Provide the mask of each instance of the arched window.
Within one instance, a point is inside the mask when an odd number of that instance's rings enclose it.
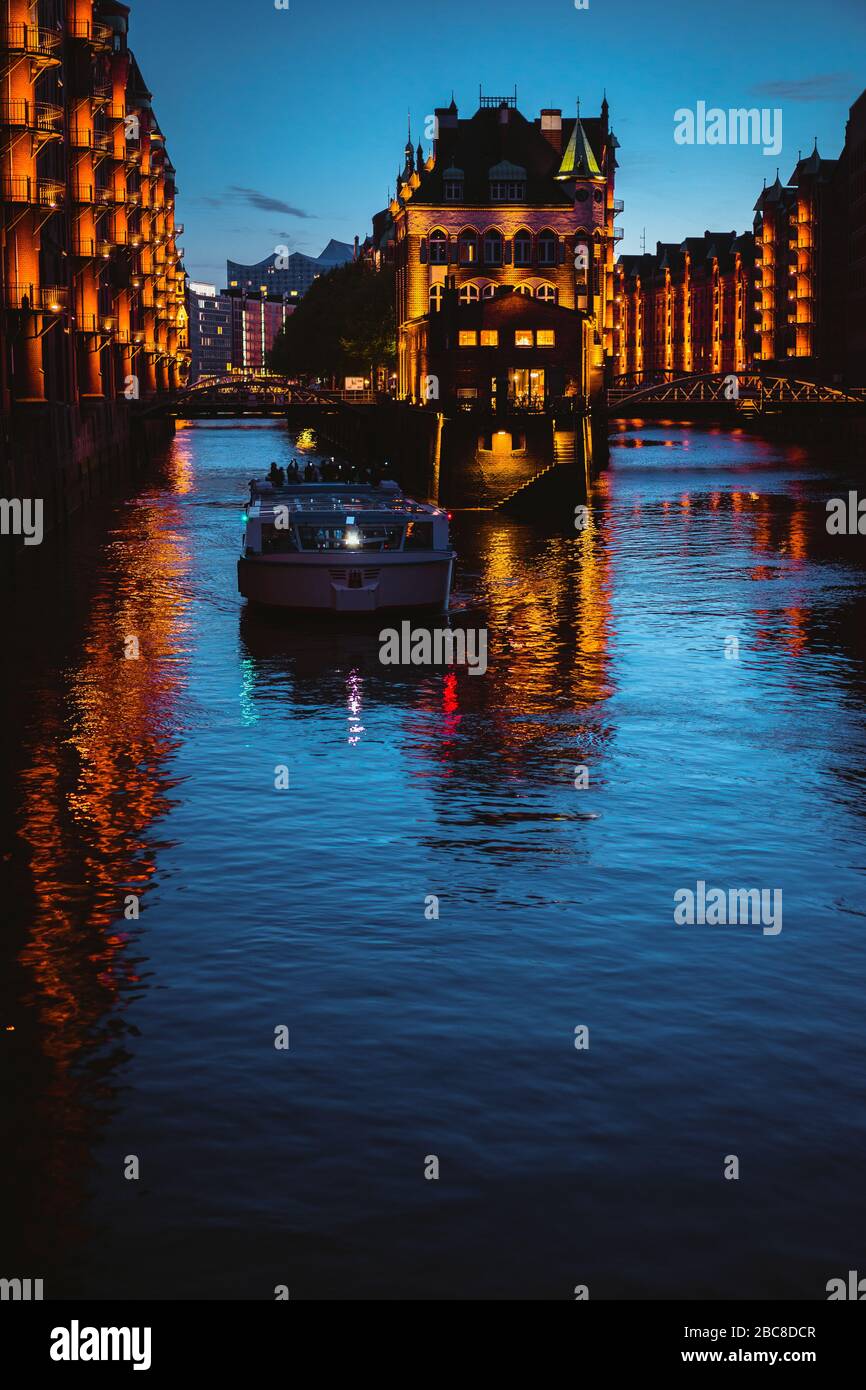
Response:
[[[556,303],[557,298],[557,292],[554,286],[545,283],[537,287],[535,297],[539,300]]]
[[[482,299],[492,299],[495,295],[496,286],[493,282],[489,282],[483,286],[481,294]]]
[[[485,265],[501,265],[503,260],[503,240],[501,234],[495,230],[491,230],[485,233],[483,240],[483,257]]]
[[[558,243],[555,234],[549,230],[544,230],[539,234],[537,248],[537,257],[539,265],[554,265],[557,259],[556,255]]]
[[[530,233],[524,229],[516,233],[514,239],[514,264],[517,266],[525,266],[531,264],[532,246],[532,239]]]
[[[478,263],[478,233],[473,229],[467,229],[460,233],[458,257],[460,265],[474,265]]]
[[[429,292],[429,308],[431,313],[437,312],[441,309],[442,305],[444,290],[443,284],[441,282],[431,285]]]
[[[446,233],[440,229],[436,229],[430,233],[429,244],[429,259],[431,264],[447,264],[448,245]]]
[[[527,284],[519,284],[514,287],[514,293],[521,294],[528,297],[532,297],[533,293],[531,285]]]
[[[460,286],[459,293],[459,303],[464,304],[476,302],[479,300],[479,286],[474,283],[470,282]]]

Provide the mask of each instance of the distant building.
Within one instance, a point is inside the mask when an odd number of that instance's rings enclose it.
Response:
[[[190,381],[194,383],[203,377],[224,376],[232,370],[232,304],[227,295],[218,295],[215,285],[190,281],[188,287],[189,339],[191,354]]]
[[[208,376],[224,376],[234,371],[259,371],[265,369],[268,355],[280,330],[293,310],[293,305],[279,296],[270,297],[235,290],[218,292],[214,285],[198,282],[189,282],[189,333],[192,358],[190,380],[194,382]]]
[[[280,248],[269,258],[255,265],[245,265],[227,260],[227,289],[295,299],[301,298],[319,275],[353,260],[356,255],[356,247],[332,239],[317,258],[298,252],[283,255]]]
[[[540,407],[561,394],[579,395],[600,389],[605,362],[613,354],[614,245],[621,235],[613,220],[623,206],[614,199],[617,142],[609,127],[606,100],[598,117],[564,117],[559,109],[546,109],[530,120],[517,109],[516,97],[481,97],[478,110],[468,119],[460,119],[456,103],[436,111],[436,134],[429,158],[407,143],[394,198],[385,213],[377,214],[363,253],[375,264],[395,263],[399,396],[427,405],[455,391],[463,402],[506,409],[509,402]]]
[[[755,237],[747,233],[705,231],[703,237],[688,237],[679,243],[657,243],[655,253],[621,255],[616,265],[618,321],[617,373],[719,373],[743,371],[752,364],[757,346],[754,322]]]
[[[294,311],[294,305],[279,295],[267,296],[257,293],[244,293],[231,288],[228,296],[232,314],[232,359],[233,369],[239,371],[259,371],[266,368],[268,356],[280,331],[288,318]]]

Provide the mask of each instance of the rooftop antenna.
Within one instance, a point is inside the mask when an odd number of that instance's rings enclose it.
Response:
[[[642,254],[646,254],[646,229],[645,226],[642,230],[641,239],[641,250]]]

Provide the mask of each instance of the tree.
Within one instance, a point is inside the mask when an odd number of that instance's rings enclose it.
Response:
[[[396,359],[396,339],[394,301],[394,273],[391,267],[376,271],[364,261],[356,261],[334,269],[316,279],[278,335],[268,359],[270,370],[290,376],[340,377],[346,374],[370,375],[377,366],[392,367]]]

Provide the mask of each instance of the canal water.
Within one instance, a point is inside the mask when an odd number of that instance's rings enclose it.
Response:
[[[271,1298],[284,1285],[292,1298],[575,1298],[753,1298],[824,1299],[827,1280],[864,1266],[866,802],[866,579],[862,538],[827,535],[825,500],[844,494],[858,466],[839,445],[795,446],[661,423],[621,425],[583,528],[553,534],[482,512],[454,515],[459,555],[453,621],[489,631],[488,672],[380,665],[377,630],[257,617],[237,599],[235,567],[247,479],[317,445],[268,423],[182,426],[160,467],[131,497],[101,503],[63,554],[29,555],[22,590],[4,607],[5,714],[3,998],[4,1162],[12,1164],[0,1274],[44,1279],[46,1296]],[[781,891],[782,929],[675,922],[675,893],[705,884]]]

